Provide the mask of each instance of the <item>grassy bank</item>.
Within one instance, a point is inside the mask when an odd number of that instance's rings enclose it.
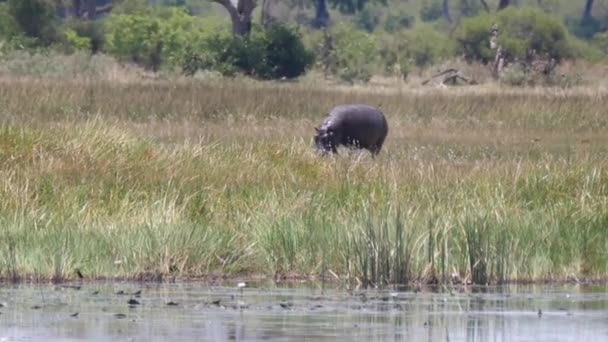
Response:
[[[86,277],[191,277],[215,274],[317,275],[332,272],[344,280],[380,282],[447,280],[458,274],[460,278],[478,283],[523,280],[602,278],[608,274],[608,140],[604,93],[592,89],[552,90],[510,90],[488,87],[443,90],[391,91],[320,89],[294,84],[275,86],[226,81],[212,82],[145,82],[51,81],[13,78],[0,80],[0,276],[6,278],[60,279],[75,278],[77,269]],[[319,158],[310,148],[313,128],[333,105],[346,102],[363,102],[381,106],[387,114],[391,130],[384,150],[375,162],[365,153],[343,153],[335,158]]]

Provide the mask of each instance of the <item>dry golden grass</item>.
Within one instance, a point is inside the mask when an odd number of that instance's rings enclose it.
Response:
[[[449,279],[454,273],[474,282],[604,277],[608,269],[608,234],[604,228],[608,219],[606,91],[594,88],[554,89],[510,89],[494,85],[451,89],[415,87],[398,89],[354,88],[301,84],[273,84],[241,80],[201,81],[187,80],[127,82],[6,78],[0,80],[0,222],[1,232],[0,274],[45,278],[70,278],[76,268],[88,277],[185,276],[244,273],[317,275],[329,269],[344,278],[381,283],[425,279]],[[334,158],[319,158],[312,149],[313,128],[334,105],[357,102],[380,106],[386,112],[391,129],[384,149],[376,161],[366,153],[342,153]]]

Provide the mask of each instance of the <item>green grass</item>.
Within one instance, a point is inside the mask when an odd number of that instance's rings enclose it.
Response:
[[[478,88],[472,90],[380,92],[360,87],[349,91],[314,88],[301,85],[264,85],[224,80],[214,84],[182,81],[138,83],[4,79],[0,85],[0,276],[7,279],[56,280],[75,278],[77,269],[87,278],[184,278],[214,275],[335,276],[344,281],[375,285],[421,281],[448,281],[455,276],[477,283],[604,278],[608,272],[608,215],[607,122],[603,94],[589,89],[524,91]],[[366,153],[342,153],[337,157],[321,158],[312,151],[312,129],[333,105],[346,102],[365,102],[383,107],[391,125],[386,147],[375,161]]]

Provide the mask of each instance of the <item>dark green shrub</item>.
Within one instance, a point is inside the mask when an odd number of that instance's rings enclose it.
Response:
[[[378,43],[378,54],[380,61],[384,66],[386,72],[395,72],[395,66],[399,67],[400,76],[407,78],[409,72],[415,67],[421,70],[439,62],[442,59],[453,55],[453,45],[446,35],[435,29],[432,25],[424,23],[419,23],[413,29],[390,35],[384,35]]]
[[[590,39],[597,33],[606,29],[605,25],[604,25],[596,18],[591,17],[589,18],[567,18],[565,22],[568,29],[574,35],[579,38],[586,39]]]
[[[453,48],[452,44],[445,34],[438,31],[428,24],[419,24],[411,30],[405,32],[401,39],[405,44],[405,51],[406,55],[416,67],[422,69],[436,63],[442,59],[453,54]]]
[[[591,41],[591,43],[595,48],[599,49],[602,54],[608,55],[608,32],[603,32],[599,33],[596,33],[593,37]]]
[[[304,73],[308,67],[312,65],[314,58],[313,54],[305,47],[297,30],[291,27],[277,24],[264,29],[255,25],[248,39],[233,35],[228,28],[216,30],[212,33],[202,37],[198,46],[191,46],[187,48],[182,60],[182,70],[187,74],[192,74],[200,69],[211,69],[228,76],[240,73],[261,79],[295,78]]]
[[[378,7],[368,2],[365,5],[362,10],[358,12],[355,16],[354,21],[357,27],[364,30],[368,32],[373,32],[380,22],[382,13]]]
[[[495,53],[490,47],[490,31],[495,20],[495,16],[485,13],[483,13],[477,17],[464,19],[459,23],[453,35],[454,41],[457,42],[457,52],[464,55],[467,58],[481,61],[486,63],[493,58]]]
[[[414,25],[415,21],[415,17],[412,15],[404,12],[400,12],[397,14],[389,14],[385,22],[384,27],[385,31],[392,33],[400,30],[410,28]]]
[[[106,36],[107,51],[121,59],[133,62],[148,68],[156,70],[159,68],[161,61],[162,45],[161,32],[161,25],[159,19],[146,15],[112,15],[108,20],[106,26]]]
[[[294,28],[282,25],[274,25],[265,30],[265,46],[263,46],[265,53],[265,62],[268,66],[265,74],[261,74],[260,76],[267,79],[286,78],[292,78],[302,75],[314,61],[314,54],[306,48],[303,43],[299,32]]]
[[[350,82],[359,81],[367,82],[371,78],[375,60],[375,55],[377,52],[376,42],[373,36],[364,31],[358,30],[349,24],[341,23],[332,28],[333,48],[331,59],[334,63],[328,67],[331,72],[343,80]]]
[[[8,40],[15,36],[19,34],[20,32],[18,25],[13,16],[9,14],[8,4],[4,3],[0,3],[0,39],[4,40]]]
[[[503,46],[510,58],[516,57],[521,59],[526,57],[529,51],[534,50],[539,55],[547,55],[558,60],[574,56],[570,45],[566,29],[557,18],[534,8],[516,8],[512,7],[501,11],[496,14],[482,14],[476,17],[463,19],[455,31],[453,36],[458,45],[458,52],[463,54],[469,58],[486,62],[492,59],[495,53],[490,47],[490,35],[493,24],[496,23],[499,30],[498,43]]]
[[[434,21],[442,17],[443,13],[443,6],[441,0],[424,0],[420,12],[420,16],[423,21]]]
[[[57,20],[54,3],[50,0],[8,0],[8,13],[13,17],[15,22],[21,31],[27,36],[35,39],[39,45],[47,46],[54,42],[58,37],[56,29]]]
[[[498,41],[509,53],[515,57],[524,58],[531,49],[535,50],[537,54],[546,54],[558,60],[565,58],[571,57],[573,53],[568,40],[567,31],[558,18],[552,16],[537,9],[523,9],[509,8],[499,12],[499,23],[500,33]]]
[[[64,34],[68,37],[68,43],[73,46],[79,49],[84,48],[81,46],[75,46],[80,44],[79,42],[89,41],[86,45],[86,49],[93,53],[97,53],[103,50],[105,41],[104,32],[104,27],[102,22],[98,21],[80,20],[70,18],[65,21],[63,27]]]
[[[578,59],[583,59],[592,62],[598,62],[602,60],[606,54],[602,48],[601,44],[596,44],[597,40],[593,40],[591,41],[579,39],[575,37],[570,37],[568,41],[569,41],[569,45],[572,51],[572,57]]]
[[[472,17],[478,15],[482,8],[479,0],[460,0],[459,5],[459,10],[462,17]]]

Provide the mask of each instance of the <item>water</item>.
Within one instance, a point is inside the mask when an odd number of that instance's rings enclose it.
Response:
[[[315,288],[246,287],[242,292],[234,286],[217,287],[194,283],[172,284],[111,283],[107,284],[84,284],[79,288],[65,285],[53,286],[0,286],[0,342],[25,341],[248,341],[482,341],[608,341],[608,288],[572,286],[527,286],[481,289],[462,288],[451,291],[368,291],[322,290]],[[140,304],[128,305],[130,299],[136,300]],[[132,294],[141,289],[141,295]]]

